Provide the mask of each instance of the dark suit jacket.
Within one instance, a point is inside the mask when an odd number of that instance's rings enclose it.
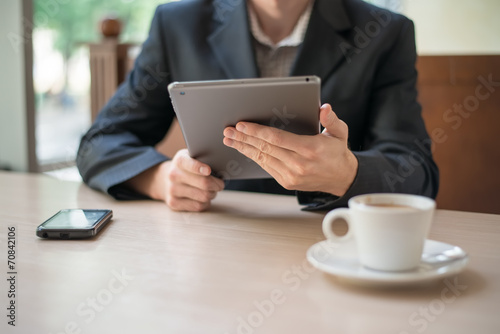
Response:
[[[304,40],[290,75],[317,75],[322,79],[321,103],[330,103],[337,115],[349,125],[349,145],[360,162],[357,177],[348,192],[341,198],[320,193],[299,193],[299,200],[304,203],[316,203],[317,208],[328,209],[346,204],[347,200],[354,195],[373,192],[398,192],[418,194],[435,197],[438,187],[438,170],[432,158],[429,139],[421,115],[421,108],[417,101],[415,60],[416,56],[413,22],[404,17],[357,0],[316,0]],[[167,159],[153,148],[165,135],[175,115],[167,93],[167,85],[173,81],[205,80],[258,77],[245,0],[185,0],[159,6],[154,16],[149,35],[130,75],[103,109],[87,134],[83,137],[77,159],[77,164],[85,182],[120,199],[138,197],[119,184]],[[226,189],[292,194],[273,180],[230,181]]]

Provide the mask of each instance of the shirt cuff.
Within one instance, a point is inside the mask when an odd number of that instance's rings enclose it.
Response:
[[[351,197],[357,195],[357,191],[359,180],[360,168],[361,162],[358,156],[355,153],[355,155],[358,160],[358,169],[355,177],[350,187],[343,196],[337,196],[329,193],[319,192],[311,192],[297,191],[296,193],[299,204],[306,206],[301,209],[303,211],[328,211],[340,207],[347,207],[348,201]]]

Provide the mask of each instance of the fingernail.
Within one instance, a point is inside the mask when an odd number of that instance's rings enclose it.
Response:
[[[236,128],[238,131],[245,132],[246,128],[246,126],[242,123],[237,123],[236,126]]]
[[[232,147],[234,142],[233,140],[226,137],[225,139],[224,137],[223,143],[227,146],[228,146]]]
[[[224,133],[225,137],[230,138],[234,138],[235,136],[235,131],[229,128],[224,131]]]
[[[202,175],[209,175],[210,173],[210,171],[208,167],[204,166],[201,166],[199,170]]]

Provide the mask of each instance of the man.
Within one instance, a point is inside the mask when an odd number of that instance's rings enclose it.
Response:
[[[83,179],[92,187],[105,191],[119,199],[146,197],[165,201],[172,209],[182,211],[202,211],[209,208],[211,201],[223,188],[297,195],[300,202],[312,209],[329,209],[343,205],[354,195],[373,192],[401,192],[435,196],[438,188],[438,172],[430,151],[430,141],[420,114],[420,107],[417,101],[416,84],[414,27],[411,21],[401,16],[357,0],[195,0],[170,3],[157,8],[148,37],[129,77],[102,111],[92,127],[82,140],[77,161]],[[210,167],[190,157],[184,149],[170,159],[162,155],[153,148],[165,135],[174,117],[166,86],[173,81],[209,80],[283,75],[318,75],[322,81],[321,96],[324,103],[319,112],[324,132],[315,136],[299,136],[272,128],[246,122],[224,129],[224,144],[241,152],[261,165],[275,179],[255,180],[232,180],[226,184],[211,175]]]

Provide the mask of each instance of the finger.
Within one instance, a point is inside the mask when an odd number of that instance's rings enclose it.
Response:
[[[320,109],[320,121],[323,127],[325,128],[323,132],[337,138],[347,139],[348,135],[348,128],[345,122],[339,119],[329,104],[324,104]]]
[[[238,150],[242,153],[248,156],[253,160],[262,162],[265,157],[269,155],[281,160],[286,159],[292,152],[286,149],[274,145],[260,138],[250,136],[238,131],[233,128],[226,128],[224,132],[225,137],[223,143],[227,146],[232,147]]]
[[[184,185],[178,185],[170,188],[168,195],[169,197],[173,197],[189,199],[204,203],[209,202],[216,197],[218,191],[203,190],[188,185],[182,184]]]
[[[212,176],[205,176],[192,173],[180,168],[178,168],[171,171],[169,175],[169,181],[171,184],[184,185],[190,186],[197,189],[205,191],[213,191],[217,192],[224,189],[224,182],[221,180]]]
[[[210,206],[211,202],[199,202],[188,198],[168,197],[166,203],[172,210],[177,211],[199,212],[207,210]]]
[[[304,152],[308,152],[313,145],[312,140],[313,136],[296,135],[288,132],[252,123],[251,126],[255,125],[261,129],[254,132],[251,129],[250,132],[259,135],[270,136],[275,139],[267,139],[267,140],[249,135],[229,127],[225,129],[224,134],[225,135],[224,144],[237,149],[242,153],[259,163],[262,167],[268,159],[268,156],[276,158],[280,162],[286,163],[297,159],[301,159],[300,157]],[[238,145],[237,142],[253,146],[257,151],[243,145]],[[286,139],[276,139],[276,135]],[[282,169],[275,164],[278,171]],[[276,134],[269,134],[271,132]]]
[[[280,170],[281,171],[285,170],[286,166],[282,160],[268,153],[266,153],[254,146],[249,144],[228,138],[224,138],[223,143],[227,146],[231,147],[237,150],[244,155],[254,161],[276,179],[281,176]]]
[[[211,170],[210,166],[190,157],[187,149],[183,149],[178,151],[174,158],[174,162],[182,169],[193,174],[204,175],[202,176],[207,176],[211,174]]]
[[[172,181],[187,184],[204,190],[217,191],[223,190],[225,185],[223,181],[210,175],[211,174],[211,170],[210,166],[190,157],[187,149],[179,150],[174,158],[174,164],[177,168],[171,176]],[[183,173],[179,172],[183,170]]]
[[[279,129],[250,122],[240,122],[236,124],[236,136],[240,133],[250,137],[258,138],[274,146],[293,151],[301,150],[304,145],[307,145],[309,136],[298,135],[290,132]]]
[[[225,185],[223,180],[220,179],[213,176],[205,176],[195,175],[191,174],[184,179],[184,184],[188,185],[203,191],[207,191],[218,192],[223,190]]]

